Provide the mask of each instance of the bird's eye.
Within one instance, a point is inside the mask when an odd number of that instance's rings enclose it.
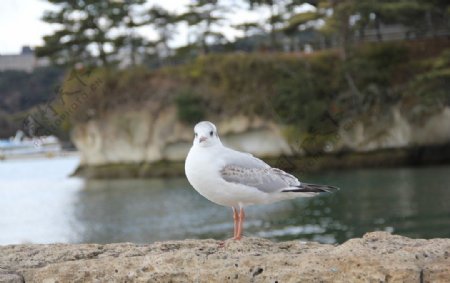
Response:
[[[197,135],[199,134],[195,133],[195,137],[199,136]]]
[[[212,138],[213,135],[213,131],[209,131],[211,132],[209,133]]]

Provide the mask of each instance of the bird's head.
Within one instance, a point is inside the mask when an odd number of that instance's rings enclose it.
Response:
[[[222,144],[218,135],[216,126],[212,123],[208,121],[202,121],[197,124],[194,128],[194,140],[193,142],[194,146],[207,147],[212,146],[218,144]]]

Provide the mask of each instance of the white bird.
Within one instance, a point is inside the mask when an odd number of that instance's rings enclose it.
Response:
[[[277,168],[273,168],[261,160],[248,153],[239,152],[224,146],[221,142],[215,125],[207,120],[197,124],[194,129],[194,141],[185,161],[185,172],[188,180],[195,190],[209,200],[220,205],[231,207],[233,211],[234,227],[234,235],[233,239],[238,240],[242,238],[243,224],[245,217],[244,208],[250,205],[271,203],[277,201],[302,197],[311,197],[323,192],[331,192],[339,189],[332,186],[301,183],[297,178]]]

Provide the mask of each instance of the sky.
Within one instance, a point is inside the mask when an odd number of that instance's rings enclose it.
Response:
[[[33,47],[43,44],[42,37],[51,33],[57,28],[40,20],[45,10],[54,10],[54,6],[45,0],[0,0],[0,55],[20,53],[22,46],[27,45]],[[268,15],[268,11],[262,9],[251,11],[244,9],[235,9],[230,15],[230,23],[221,28],[227,38],[230,40],[241,34],[230,27],[232,24],[236,24],[248,21],[255,21],[262,22],[265,16]],[[183,8],[191,0],[172,0],[156,1],[148,0],[148,6],[157,3],[165,8],[173,11],[182,12]],[[173,43],[174,46],[185,44],[187,36],[187,27],[181,27]],[[156,36],[154,31],[149,28],[142,31],[145,37],[153,38]],[[240,1],[231,0],[236,3]]]
[[[41,37],[46,34],[50,34],[53,29],[50,25],[40,21],[43,11],[52,7],[48,2],[39,0],[0,0],[0,54],[7,54],[20,53],[22,45],[37,45],[42,43]]]

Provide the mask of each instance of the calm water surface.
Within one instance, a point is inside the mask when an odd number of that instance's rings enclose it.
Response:
[[[231,209],[216,205],[204,199],[191,188],[185,178],[145,180],[115,180],[89,181],[68,177],[78,164],[77,157],[47,159],[0,161],[0,244],[68,242],[72,243],[91,242],[103,243],[127,241],[143,243],[164,240],[192,238],[209,238],[224,239],[230,237],[233,229]],[[342,187],[338,193],[308,199],[299,199],[268,205],[247,208],[246,235],[281,240],[300,239],[330,243],[343,242],[352,237],[360,236],[369,231],[382,230],[417,238],[450,237],[450,166],[436,167],[339,171],[299,176],[305,181],[326,183]]]

